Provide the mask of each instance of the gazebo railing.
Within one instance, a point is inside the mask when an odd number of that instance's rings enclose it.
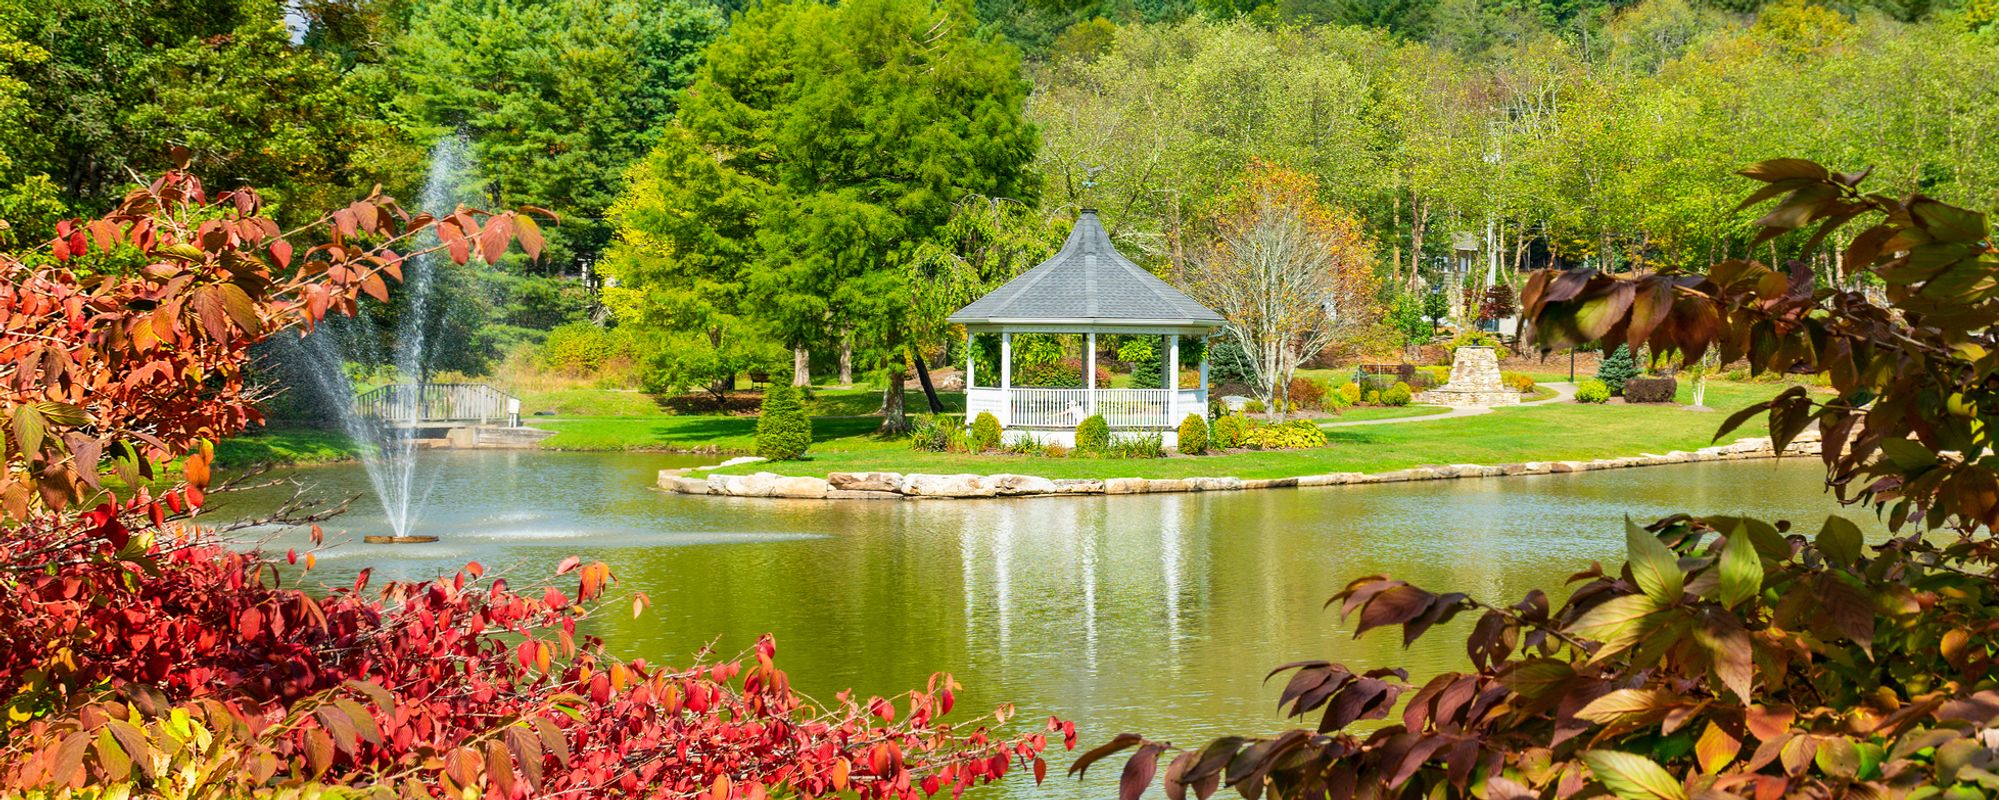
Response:
[[[1176,391],[1163,389],[1099,389],[1094,391],[1094,404],[1091,390],[1080,388],[1049,388],[1015,387],[1004,391],[1007,407],[1006,424],[1011,427],[1044,427],[1061,428],[1074,427],[1091,413],[1101,414],[1112,429],[1147,428],[1165,428],[1177,425],[1174,415]]]

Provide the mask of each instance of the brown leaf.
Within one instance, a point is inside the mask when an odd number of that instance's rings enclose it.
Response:
[[[1104,744],[1090,750],[1079,756],[1069,769],[1068,774],[1081,778],[1091,764],[1113,753],[1139,744],[1145,740],[1137,733],[1120,733]]]
[[[1403,584],[1374,595],[1361,610],[1355,633],[1356,638],[1375,627],[1405,623],[1422,615],[1436,598],[1431,593],[1407,584]]]
[[[1695,746],[1695,753],[1702,770],[1709,775],[1715,774],[1732,762],[1740,751],[1741,741],[1711,720]]]

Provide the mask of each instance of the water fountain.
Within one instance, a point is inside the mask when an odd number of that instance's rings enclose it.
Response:
[[[346,434],[360,447],[360,458],[391,531],[387,536],[367,536],[369,541],[434,541],[411,533],[435,482],[435,472],[423,469],[416,456],[419,448],[417,427],[377,417],[362,416],[355,408],[356,387],[346,368],[349,363],[392,366],[398,381],[422,384],[429,374],[434,353],[431,344],[446,299],[439,295],[435,256],[422,256],[404,262],[402,283],[391,290],[403,304],[384,352],[382,345],[388,326],[365,306],[354,319],[332,319],[305,339],[298,352],[307,381]],[[467,141],[461,135],[449,135],[430,148],[428,172],[418,202],[419,210],[438,215],[447,214],[469,199],[461,190],[476,167]]]

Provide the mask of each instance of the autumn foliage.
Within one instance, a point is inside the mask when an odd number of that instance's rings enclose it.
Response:
[[[768,637],[740,654],[671,667],[617,659],[577,627],[604,606],[617,581],[608,565],[567,559],[546,584],[516,590],[472,563],[447,580],[372,586],[365,571],[352,585],[315,592],[286,587],[273,560],[226,548],[197,522],[211,484],[212,442],[260,419],[242,371],[250,346],[284,329],[308,330],[328,313],[352,313],[361,295],[383,298],[410,259],[428,253],[492,260],[515,241],[533,253],[542,245],[535,213],[415,215],[377,194],[294,231],[280,231],[249,189],[208,195],[193,176],[177,170],[134,192],[101,220],[63,223],[55,240],[0,256],[0,405],[7,415],[4,526],[0,539],[0,793],[110,786],[179,797],[334,783],[418,796],[471,792],[497,798],[555,794],[757,800],[768,795],[908,797],[963,789],[1039,763],[1043,734],[995,736],[985,726],[1006,721],[1010,708],[957,724],[944,721],[959,687],[946,675],[897,698],[844,696],[822,707],[792,692]],[[285,559],[309,567],[315,555],[292,552]],[[645,598],[620,596],[638,614]]]
[[[1899,198],[1859,191],[1862,175],[1838,175],[1810,162],[1779,159],[1743,172],[1764,185],[1743,206],[1778,200],[1760,222],[1766,239],[1808,227],[1813,244],[1858,219],[1870,225],[1848,239],[1836,286],[1820,286],[1803,264],[1780,270],[1750,261],[1725,261],[1706,274],[1536,273],[1525,287],[1522,306],[1543,349],[1592,340],[1696,360],[1712,348],[1761,372],[1827,375],[1829,394],[1794,387],[1725,421],[1724,433],[1762,412],[1779,444],[1819,424],[1829,485],[1846,501],[1874,506],[1898,534],[1871,548],[1856,523],[1834,515],[1814,531],[1748,518],[1674,516],[1645,526],[1626,522],[1626,563],[1582,570],[1562,603],[1539,589],[1510,602],[1428,589],[1378,575],[1354,580],[1332,598],[1360,636],[1398,627],[1404,642],[1459,630],[1471,668],[1414,682],[1402,669],[1355,670],[1325,660],[1278,666],[1278,708],[1307,726],[1268,736],[1226,736],[1189,750],[1132,733],[1116,737],[1078,758],[1072,772],[1127,749],[1119,796],[1132,800],[1158,779],[1172,800],[1232,789],[1246,798],[1568,798],[1982,797],[1999,788],[1999,648],[1999,554],[1987,528],[1999,514],[1991,433],[1999,416],[1999,259],[1984,216],[1919,196]]]

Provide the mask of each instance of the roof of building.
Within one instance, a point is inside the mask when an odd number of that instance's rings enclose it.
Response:
[[[1032,324],[1218,326],[1223,318],[1120,254],[1113,246],[1094,209],[1083,209],[1063,248],[1054,256],[949,316],[949,322],[961,324]]]

